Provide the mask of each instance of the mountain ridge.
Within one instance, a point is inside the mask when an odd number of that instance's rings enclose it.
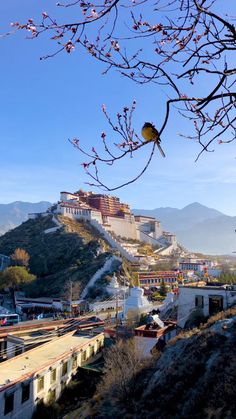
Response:
[[[236,225],[236,217],[227,215],[217,210],[205,206],[197,202],[195,202],[180,209],[168,207],[162,207],[151,210],[139,209],[133,209],[134,214],[138,215],[148,215],[157,218],[161,223],[164,230],[170,231],[176,234],[178,242],[180,243],[188,249],[192,251],[210,254],[232,254],[236,249],[236,236],[234,232]]]
[[[47,210],[52,204],[47,201],[41,201],[34,203],[29,202],[25,201],[15,201],[10,203],[4,204],[0,204],[0,235],[1,235],[14,228],[20,225],[20,224],[28,219],[28,214],[31,212],[43,212]]]

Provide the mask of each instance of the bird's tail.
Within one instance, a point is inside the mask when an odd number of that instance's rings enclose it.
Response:
[[[165,158],[166,156],[160,144],[160,140],[156,140],[156,144],[160,152],[160,154],[163,155],[161,156]]]

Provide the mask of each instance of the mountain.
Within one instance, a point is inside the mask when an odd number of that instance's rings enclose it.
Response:
[[[76,412],[76,418],[114,418],[119,419],[128,418],[169,419],[232,419],[236,417],[236,401],[235,394],[236,376],[235,372],[236,364],[235,348],[236,338],[236,307],[226,312],[219,313],[209,319],[207,323],[197,328],[183,332],[168,342],[163,351],[156,354],[150,362],[140,362],[139,371],[135,373],[135,360],[133,372],[130,367],[131,350],[123,350],[123,357],[112,358],[109,352],[105,355],[107,359],[103,373],[102,382],[97,386],[97,390],[95,395],[86,406],[86,401]],[[132,354],[134,360],[139,358],[138,350]]]
[[[68,285],[71,280],[73,284],[73,298],[77,299],[81,291],[90,279],[104,264],[109,252],[99,253],[100,246],[103,242],[101,234],[96,231],[90,224],[82,221],[75,221],[65,217],[57,217],[61,226],[52,232],[45,234],[45,230],[57,227],[51,215],[34,219],[30,219],[0,237],[0,253],[10,256],[18,246],[29,253],[30,257],[29,267],[31,272],[36,275],[38,279],[31,284],[27,285],[26,290],[29,295],[33,297],[48,296],[58,296],[69,295]]]
[[[24,221],[28,220],[28,213],[37,212],[43,212],[47,210],[52,204],[46,201],[42,201],[37,203],[33,203],[18,201],[7,204],[0,204],[0,235],[1,235],[19,225]]]
[[[195,202],[181,209],[166,207],[157,208],[152,210],[138,209],[133,210],[134,214],[140,214],[154,217],[161,221],[163,229],[175,233],[178,241],[180,243],[188,249],[192,251],[208,254],[232,254],[232,252],[236,250],[236,236],[235,232],[236,224],[236,217],[226,215],[218,211]]]

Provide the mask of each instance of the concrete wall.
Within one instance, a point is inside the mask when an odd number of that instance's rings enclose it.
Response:
[[[137,221],[135,222],[137,230],[139,230],[151,236],[155,239],[158,239],[162,234],[162,230],[160,222],[159,222],[156,220],[147,220],[143,219],[143,221]]]
[[[156,239],[144,232],[140,231],[139,232],[139,240],[154,246],[159,245],[161,244],[156,240]]]
[[[83,299],[85,298],[88,292],[89,288],[93,286],[97,280],[101,278],[104,274],[110,272],[113,262],[116,261],[122,262],[123,261],[119,258],[115,256],[113,256],[106,260],[106,261],[103,267],[98,270],[92,277],[82,292],[80,298]]]
[[[76,372],[77,367],[86,363],[85,358],[87,359],[91,358],[99,351],[100,347],[104,346],[104,334],[99,334],[92,339],[81,348],[79,348],[72,353],[66,355],[48,365],[35,373],[31,376],[24,376],[24,372],[22,372],[22,380],[15,384],[14,386],[0,390],[0,418],[13,419],[31,419],[37,403],[41,400],[47,402],[51,395],[55,392],[55,399],[59,398],[60,395],[66,384],[68,384],[72,377]],[[14,407],[13,411],[5,415],[4,416],[5,400],[6,395],[14,392]],[[22,385],[28,383],[30,386],[30,398],[22,404]],[[41,377],[44,377],[44,388],[38,392],[38,382]],[[68,362],[68,367],[66,375],[62,375],[63,362]],[[56,369],[56,380],[51,383],[51,371]],[[22,355],[26,356],[27,354]]]
[[[112,300],[101,302],[90,303],[89,306],[89,310],[92,310],[96,312],[99,312],[103,310],[113,309],[114,310],[116,309],[116,305],[119,308],[123,308],[124,304],[124,300],[118,299],[119,300],[113,299],[115,300]]]
[[[70,207],[60,206],[62,205],[58,204],[57,207],[56,213],[72,219],[79,220],[81,219],[89,221],[92,219],[94,219],[101,223],[102,223],[102,217],[100,212],[92,210],[92,211],[85,209],[81,209]]]
[[[195,304],[195,296],[203,296],[203,308],[202,308],[204,316],[209,316],[209,297],[214,296],[223,296],[223,309],[225,310],[230,307],[234,303],[236,303],[236,290],[232,291],[224,289],[220,289],[216,287],[205,287],[203,288],[199,287],[195,287],[179,286],[178,312],[177,321],[177,325],[183,328],[190,314],[196,309]]]
[[[109,231],[112,231],[118,236],[134,239],[137,239],[137,235],[136,224],[134,221],[133,217],[129,217],[129,219],[124,218],[112,217],[108,217],[110,216],[106,217],[108,225],[105,225],[105,229]]]

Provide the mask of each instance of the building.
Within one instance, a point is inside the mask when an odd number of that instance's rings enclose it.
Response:
[[[37,404],[41,401],[56,400],[69,382],[79,366],[82,366],[99,353],[104,344],[104,334],[102,333],[92,336],[72,332],[53,340],[5,362],[0,365],[0,418],[23,419],[31,419],[33,413]]]
[[[209,260],[205,259],[207,260],[192,258],[187,258],[179,262],[179,268],[180,270],[185,272],[187,271],[191,271],[194,273],[204,274],[206,272],[213,267],[213,262]]]
[[[0,361],[3,362],[20,354],[40,345],[74,330],[82,331],[96,328],[104,323],[100,319],[94,316],[86,317],[54,320],[50,322],[45,320],[40,321],[40,320],[35,323],[31,322],[20,323],[14,326],[5,326],[0,329]]]
[[[168,321],[161,322],[158,317],[158,321],[155,321],[158,316],[154,314],[153,319],[154,319],[151,323],[135,328],[135,343],[136,347],[142,356],[143,357],[151,357],[154,349],[158,350],[162,350],[168,341],[173,338],[176,334],[176,322]]]
[[[145,235],[147,235],[155,240],[158,240],[162,235],[162,231],[160,222],[153,217],[151,217],[140,215],[135,215],[135,221],[138,231],[139,229],[140,235],[140,240],[146,241],[145,240]]]
[[[156,287],[160,287],[160,285],[163,281],[167,285],[171,285],[181,280],[181,273],[178,271],[173,271],[175,270],[171,271],[156,271],[142,272],[138,272],[138,277],[139,283],[141,287],[149,287],[147,288]]]
[[[80,201],[82,201],[86,203],[93,208],[95,208],[101,212],[103,217],[106,216],[122,216],[125,214],[130,214],[131,212],[129,205],[124,203],[121,203],[119,198],[114,196],[102,194],[96,194],[92,192],[86,192],[79,190],[75,195],[79,197]]]
[[[36,309],[37,308],[38,310],[54,312],[58,311],[62,311],[68,303],[65,301],[63,301],[59,298],[42,297],[38,298],[28,298],[24,296],[24,293],[20,292],[15,292],[14,294],[16,310],[16,311],[19,315],[28,310]]]
[[[202,314],[206,317],[210,316],[216,313],[216,312],[228,309],[231,306],[236,303],[236,286],[227,285],[215,286],[211,284],[204,286],[194,286],[188,285],[179,287],[178,311],[177,322],[178,326],[184,327],[186,322],[189,318],[190,314],[197,310],[201,310]]]
[[[144,291],[142,288],[138,287],[132,287],[134,288],[130,288],[130,293],[128,297],[126,299],[124,303],[124,310],[123,317],[125,318],[130,314],[139,315],[143,313],[146,313],[152,310],[153,308],[152,304],[149,302],[146,296],[144,296]]]
[[[29,218],[35,218],[47,215],[51,210],[51,213],[62,215],[77,220],[84,220],[89,222],[101,233],[111,246],[119,250],[122,255],[131,262],[135,261],[135,256],[123,247],[121,243],[122,239],[129,239],[136,240],[156,246],[156,251],[160,254],[170,255],[178,246],[175,235],[170,233],[163,232],[159,221],[152,217],[148,217],[139,215],[135,216],[132,213],[128,204],[120,202],[119,198],[114,196],[102,194],[96,194],[91,191],[87,192],[80,190],[74,193],[63,191],[60,194],[60,201],[56,204],[52,206],[49,212],[40,214],[29,214]],[[55,231],[60,228],[60,225],[54,216],[54,220],[58,227],[52,228],[45,231],[45,233],[50,233]]]

